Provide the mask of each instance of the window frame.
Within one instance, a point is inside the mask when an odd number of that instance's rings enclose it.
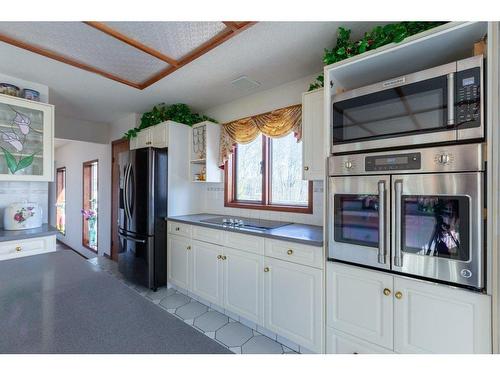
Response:
[[[64,190],[64,205],[66,202],[66,180],[67,176],[66,171],[66,166],[60,167],[56,169],[56,204],[59,204],[58,199],[59,201],[59,196]],[[59,229],[59,217],[58,212],[60,212],[62,208],[56,207],[56,211],[55,215],[56,219],[56,227],[59,233],[65,236],[66,232],[65,224],[66,222],[65,217],[66,219],[66,208],[64,208],[63,213],[64,221],[63,226],[64,224],[64,230]],[[60,190],[59,177],[60,173],[62,176],[62,182],[61,184],[62,186]]]
[[[99,162],[98,158],[93,160],[87,161],[82,163],[82,209],[89,209],[89,203],[90,199],[87,199],[86,184],[86,170],[88,169],[92,170],[92,168],[95,164],[96,172],[96,178],[97,192],[99,189]],[[88,226],[85,219],[82,214],[82,246],[91,251],[97,254],[98,252],[98,240],[99,232],[96,233],[96,247],[94,248],[89,245],[89,235]],[[90,178],[89,188],[91,195],[92,187],[92,178]],[[98,228],[98,224],[99,220],[97,211],[96,216],[96,228]],[[91,172],[89,176],[92,176]]]
[[[271,154],[272,142],[272,138],[266,136],[262,134],[262,154],[263,158],[262,175],[262,201],[248,201],[236,199],[236,182],[237,149],[237,145],[233,146],[232,152],[224,167],[224,207],[241,208],[263,210],[311,214],[313,213],[313,182],[308,180],[308,206],[276,204],[271,202],[272,192],[271,174],[272,166]]]

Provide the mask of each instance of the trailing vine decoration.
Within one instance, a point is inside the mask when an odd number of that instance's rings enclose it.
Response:
[[[139,131],[148,127],[153,126],[165,121],[169,120],[188,125],[190,126],[203,121],[210,121],[215,122],[217,121],[204,115],[200,115],[197,113],[193,113],[189,107],[185,104],[180,103],[167,106],[162,102],[161,104],[154,106],[152,110],[143,114],[141,118],[140,126],[129,130],[123,135],[128,139],[136,137]]]
[[[384,26],[377,26],[370,31],[364,34],[363,38],[357,41],[350,40],[351,30],[343,27],[339,27],[337,33],[337,43],[335,47],[330,50],[325,48],[324,52],[323,63],[329,65],[391,43],[399,43],[408,37],[441,25],[446,22],[422,22],[404,21],[404,22],[388,24]],[[309,91],[324,87],[324,77],[321,73],[311,85],[310,83]]]

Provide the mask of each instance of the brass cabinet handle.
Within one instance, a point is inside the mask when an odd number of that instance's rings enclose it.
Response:
[[[187,248],[187,250],[191,250],[191,246],[187,246],[186,250]]]
[[[391,294],[391,290],[387,288],[384,288],[383,293],[385,296],[389,296]]]
[[[269,267],[265,267],[264,270],[264,272],[269,272],[270,271]]]
[[[403,293],[399,291],[395,293],[395,297],[398,299],[402,299],[403,294],[401,294]]]
[[[222,255],[217,255],[217,259],[222,259]]]
[[[20,247],[19,245],[15,247],[16,252],[18,252],[22,250],[21,245]]]
[[[221,257],[222,260],[226,260],[228,258],[224,255],[222,256]]]
[[[153,142],[149,141],[145,143],[147,144],[148,145],[149,145]]]
[[[179,231],[180,229],[181,228],[177,227],[176,226],[175,231]]]
[[[292,249],[288,249],[287,253],[288,255],[292,255],[293,254],[293,250]]]
[[[307,167],[306,165],[304,168],[304,171],[308,171],[309,169],[308,165]]]

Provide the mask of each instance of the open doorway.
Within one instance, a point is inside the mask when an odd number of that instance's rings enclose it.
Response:
[[[93,252],[98,252],[98,204],[98,160],[83,162],[83,205],[82,212],[83,216],[82,235],[82,245]]]

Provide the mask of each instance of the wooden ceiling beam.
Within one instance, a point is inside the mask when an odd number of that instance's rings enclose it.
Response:
[[[16,47],[24,49],[55,60],[75,67],[93,73],[100,75],[104,77],[124,84],[141,90],[141,85],[122,78],[95,67],[62,55],[41,47],[36,46],[16,39],[0,33],[0,41],[7,43]]]
[[[233,21],[223,21],[222,23],[226,26],[230,28],[233,31],[237,31],[239,28],[238,23]]]
[[[104,23],[100,22],[90,21],[84,21],[84,23],[104,33],[129,45],[144,52],[161,60],[175,67],[179,65],[178,61],[164,54],[159,51],[144,44],[110,27]]]
[[[179,65],[176,67],[171,66],[159,72],[140,84],[141,88],[142,89],[146,88],[172,73],[181,67],[189,63],[213,49],[223,43],[245,30],[257,23],[249,21],[241,24],[238,29],[234,31],[229,27],[225,29],[215,36],[192,51],[181,59],[179,61]]]

